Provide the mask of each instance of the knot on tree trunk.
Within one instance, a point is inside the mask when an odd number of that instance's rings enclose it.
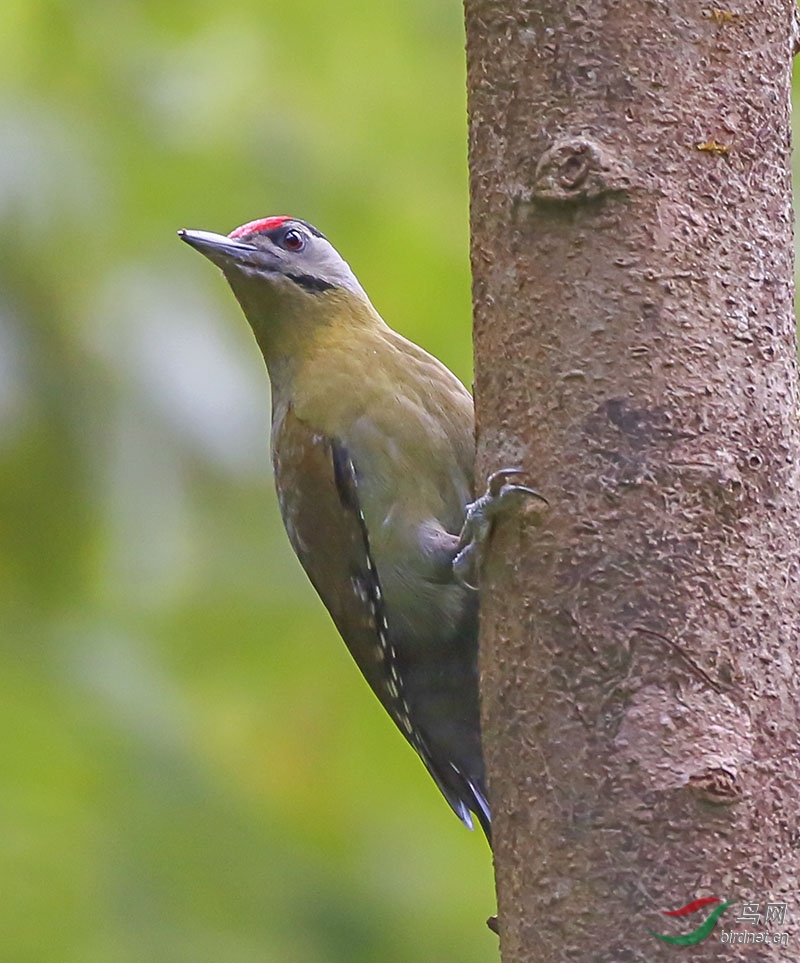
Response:
[[[606,147],[584,136],[561,139],[546,150],[537,163],[532,194],[535,199],[553,202],[572,202],[600,197],[606,193],[624,191],[631,187],[632,179],[629,166]]]

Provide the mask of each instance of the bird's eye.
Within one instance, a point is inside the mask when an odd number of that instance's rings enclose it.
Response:
[[[304,247],[306,242],[305,238],[301,232],[295,229],[290,229],[284,234],[282,242],[285,249],[291,252],[300,252]]]

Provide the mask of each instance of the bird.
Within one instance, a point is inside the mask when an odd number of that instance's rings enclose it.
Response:
[[[478,674],[478,597],[475,572],[493,518],[510,497],[533,490],[507,482],[519,469],[504,469],[491,475],[486,495],[474,500],[475,415],[471,393],[444,364],[385,324],[350,267],[325,236],[304,219],[271,215],[242,225],[226,235],[194,230],[179,230],[179,237],[222,270],[255,336],[267,367],[272,397],[271,455],[281,516],[292,547],[369,686],[422,761],[454,813],[472,830],[476,818],[491,846],[491,817],[481,739]]]

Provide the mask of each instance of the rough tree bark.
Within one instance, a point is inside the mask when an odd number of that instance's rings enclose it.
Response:
[[[680,935],[695,929],[711,910],[674,919],[661,915],[703,895],[734,901],[710,936],[691,950],[692,960],[800,960],[798,666],[800,639],[800,466],[790,187],[789,100],[794,0],[740,0],[730,9],[692,0],[466,0],[479,476],[519,462],[551,504],[538,524],[506,520],[496,533],[482,585],[482,682],[485,743],[495,817],[496,869],[503,961],[655,961],[689,957],[647,932]],[[788,904],[784,924],[735,922],[744,902]],[[723,944],[721,935],[764,931],[788,935],[788,944]]]

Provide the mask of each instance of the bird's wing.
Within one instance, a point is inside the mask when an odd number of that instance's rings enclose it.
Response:
[[[450,759],[439,759],[439,752],[429,744],[425,734],[414,727],[404,689],[402,655],[393,642],[387,619],[379,574],[371,554],[368,531],[359,500],[357,469],[342,442],[313,430],[289,407],[274,428],[273,461],[281,513],[291,544],[367,682],[425,764],[454,811],[471,828],[470,810],[475,813],[488,835],[489,818],[481,769],[478,775],[463,773]]]
[[[281,513],[292,546],[366,680],[395,721],[403,728],[401,720],[405,712],[400,692],[401,682],[394,648],[390,642],[380,581],[370,551],[366,525],[359,503],[355,470],[348,452],[340,442],[313,430],[288,408],[273,440],[273,460]]]

